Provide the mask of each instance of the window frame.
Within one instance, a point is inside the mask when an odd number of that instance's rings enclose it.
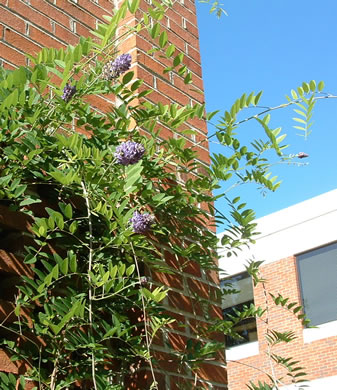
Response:
[[[245,279],[250,279],[251,287],[252,299],[235,304],[224,309],[224,305],[222,302],[222,311],[225,320],[224,312],[238,307],[239,306],[248,306],[252,303],[255,304],[254,294],[254,290],[253,281],[251,275],[246,271],[244,271],[239,273],[225,277],[220,280],[220,286],[221,290],[226,289],[230,290],[231,289],[235,290],[235,287],[227,287],[222,285],[228,281],[229,284],[234,279],[240,277],[237,281]],[[239,342],[231,345],[228,344],[228,339],[233,339],[229,336],[226,336],[226,350],[234,348],[240,348],[246,345],[259,342],[258,341],[257,326],[257,322],[256,318],[250,318],[240,322],[238,326],[240,327],[243,325],[251,325],[253,322],[254,324],[253,333],[251,329],[249,329],[247,334],[248,338],[251,333],[257,334],[254,340],[241,339],[237,339],[233,338],[234,341]],[[237,291],[242,291],[241,289]],[[240,294],[239,292],[236,294]]]
[[[300,252],[295,255],[296,263],[296,268],[298,283],[298,287],[300,298],[300,303],[303,308],[303,312],[308,318],[310,321],[310,315],[307,314],[306,306],[305,301],[305,295],[303,288],[303,270],[301,273],[300,265],[300,261],[305,259],[300,257],[310,254],[311,252],[315,252],[333,245],[336,245],[336,253],[337,251],[337,241],[332,241],[316,247]],[[304,324],[304,329],[312,329],[313,326],[318,327],[325,326],[325,325],[333,322],[337,322],[337,315],[335,319],[327,321],[314,325],[311,322],[305,325]],[[305,257],[308,258],[308,256]]]

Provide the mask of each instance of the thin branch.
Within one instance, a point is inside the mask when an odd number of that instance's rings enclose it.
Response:
[[[273,107],[262,107],[266,109],[256,114],[235,123],[231,126],[236,127],[244,123],[257,118],[272,111],[288,107],[297,103],[300,103],[304,101],[301,99],[297,99],[297,100],[286,103]],[[314,101],[331,98],[337,98],[337,95],[327,94],[323,96],[320,96],[316,97],[312,100]],[[207,141],[208,141],[215,136],[216,136],[217,132],[213,134],[193,145],[193,147],[195,147]],[[209,121],[207,123],[215,127],[220,131],[222,130],[217,125]],[[245,108],[258,108],[259,106],[254,107],[254,106]]]
[[[59,350],[57,350],[57,354],[56,358],[54,362],[54,367],[51,375],[51,379],[50,388],[51,390],[55,390],[56,384],[56,378],[58,369],[58,365],[59,355],[60,355]]]
[[[243,365],[247,367],[251,368],[262,373],[267,376],[269,376],[269,374],[268,372],[253,365],[248,364],[241,361],[235,360],[226,360],[227,364],[229,362],[238,364]],[[282,386],[286,385],[284,383],[279,380],[278,379],[278,384],[279,382]]]
[[[267,354],[271,370],[271,376],[273,381],[273,385],[275,385],[277,390],[278,389],[277,385],[279,381],[278,380],[276,376],[275,370],[271,357],[271,346],[267,338]],[[268,336],[269,330],[269,305],[267,293],[265,285],[265,282],[262,281],[262,285],[264,297],[265,299],[266,311],[267,315],[265,323],[266,323],[266,333]]]
[[[269,112],[279,109],[285,108],[294,104],[303,102],[303,100],[302,99],[299,99],[273,107],[269,107],[259,113],[237,122],[233,124],[233,126],[237,126],[250,120],[253,119],[257,118]],[[323,99],[332,98],[337,98],[337,96],[333,95],[327,95],[323,96],[319,96],[314,98],[313,100],[315,101]]]
[[[88,295],[89,323],[91,330],[93,329],[92,308],[93,296],[91,284],[91,276],[93,256],[93,242],[92,244],[93,239],[92,218],[89,197],[84,181],[81,182],[84,197],[86,202],[88,220],[89,234],[89,248],[88,271],[88,285],[89,283],[88,291]],[[92,376],[94,389],[97,390],[96,378],[95,371],[95,364],[96,366],[94,350],[91,354],[92,361],[91,362]]]
[[[148,360],[152,377],[153,378],[153,382],[155,385],[155,389],[157,389],[157,383],[155,375],[151,357],[150,352],[150,339],[147,327],[148,322],[147,317],[145,303],[144,296],[142,292],[141,291],[142,311],[143,309],[144,323],[145,337],[147,350],[149,355]],[[137,256],[134,249],[133,243],[131,241],[131,248],[133,253],[133,257],[134,257],[137,274],[139,281],[140,285],[141,283],[141,277]]]
[[[261,116],[269,112],[279,109],[285,108],[292,105],[303,102],[303,100],[302,99],[299,99],[273,107],[269,107],[259,113],[237,122],[233,124],[233,126],[237,126],[250,120]],[[315,97],[313,101],[330,98],[337,98],[337,96],[329,94],[328,95]]]
[[[119,293],[124,290],[128,289],[132,287],[140,284],[140,282],[135,282],[137,283],[132,283],[128,285],[121,289],[117,292],[107,295],[102,294],[101,296],[98,296],[91,298],[96,301],[107,299],[109,299],[117,295],[117,296],[121,294]]]

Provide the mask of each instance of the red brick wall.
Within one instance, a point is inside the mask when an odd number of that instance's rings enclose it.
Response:
[[[36,53],[44,46],[54,47],[58,48],[67,44],[76,44],[80,35],[89,36],[90,29],[94,29],[97,23],[103,19],[102,15],[110,14],[115,2],[107,0],[0,0],[0,59],[5,67],[11,68],[29,63],[24,53]],[[159,54],[149,55],[145,53],[151,48],[148,36],[144,33],[131,37],[120,45],[120,51],[131,53],[133,60],[133,70],[136,77],[145,79],[145,87],[156,90],[147,99],[154,102],[187,104],[203,103],[204,99],[196,13],[194,1],[188,0],[176,1],[173,8],[167,12],[161,23],[168,33],[169,41],[178,48],[175,54],[184,53],[186,62],[193,75],[193,85],[188,87],[177,73],[163,74],[163,69],[169,65],[166,59],[161,58]],[[158,362],[155,368],[160,384],[159,389],[183,389],[182,381],[188,381],[194,386],[195,380],[193,373],[182,369],[167,348],[165,342],[169,341],[176,350],[183,351],[188,338],[196,339],[197,327],[209,325],[205,317],[206,313],[214,317],[222,317],[215,291],[219,279],[215,272],[202,272],[197,263],[191,262],[182,274],[151,274],[153,280],[171,287],[171,291],[165,303],[169,312],[181,322],[173,324],[165,340],[162,335],[157,338],[157,344],[154,348]],[[218,359],[210,361],[201,368],[198,384],[205,388],[225,389],[227,380],[223,354],[219,354]],[[198,159],[206,165],[209,164],[209,157],[206,121],[195,119],[189,122],[189,126],[196,131],[196,135],[187,137],[188,147],[194,147],[198,154]],[[144,369],[136,375],[130,389],[143,389],[150,380],[148,372]],[[162,248],[167,263],[176,273],[181,267],[180,260],[172,257],[166,250]],[[112,102],[107,99],[93,102],[103,109],[108,109]],[[142,12],[149,6],[147,2],[143,1],[136,17],[140,17]],[[161,134],[164,138],[173,135],[171,130],[164,128]],[[126,22],[131,25],[136,23],[132,16]],[[0,370],[6,364],[0,360]],[[197,93],[196,88],[202,93]]]
[[[274,329],[281,332],[286,331],[293,331],[298,338],[288,344],[283,343],[273,350],[275,353],[285,357],[292,357],[301,362],[301,366],[308,375],[305,379],[312,380],[330,376],[337,375],[337,354],[330,351],[337,351],[337,336],[319,340],[308,343],[304,343],[303,336],[303,327],[300,321],[285,309],[274,305],[270,296],[268,300],[270,308],[269,321],[269,328]],[[259,380],[266,380],[266,377],[260,372],[251,367],[257,367],[270,373],[270,364],[265,354],[267,348],[267,344],[264,338],[266,331],[266,324],[258,320],[257,325],[258,329],[259,349],[259,355],[242,359],[237,362],[228,362],[228,378],[230,390],[241,390],[245,388],[245,384],[250,380],[255,383]],[[268,281],[266,287],[268,291],[275,295],[279,293],[284,297],[289,297],[289,302],[301,302],[300,290],[295,257],[290,257],[265,265],[261,267],[261,276]],[[265,307],[265,297],[262,285],[259,285],[254,292],[255,305]],[[281,369],[277,369],[275,374],[280,375],[286,372]],[[290,383],[285,374],[284,379],[284,383]]]

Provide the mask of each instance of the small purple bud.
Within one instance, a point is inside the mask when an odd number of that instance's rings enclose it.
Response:
[[[300,159],[309,157],[309,154],[303,152],[299,152],[297,155],[298,158]]]
[[[123,73],[124,73],[129,70],[131,66],[131,62],[132,58],[130,54],[126,53],[128,54],[123,54],[118,57],[113,61],[110,61],[104,66],[103,71],[103,77],[107,80],[111,80],[118,77]]]
[[[73,97],[76,92],[76,86],[71,86],[71,85],[67,83],[65,86],[63,91],[63,95],[61,97],[65,102],[69,102],[72,97]]]
[[[141,286],[145,286],[147,285],[149,281],[147,277],[146,276],[142,276],[140,279],[140,284]]]
[[[145,233],[150,230],[152,224],[153,224],[154,220],[154,216],[148,213],[146,213],[142,214],[137,211],[135,211],[132,218],[131,218],[129,222],[131,223],[133,231],[136,233]]]
[[[144,146],[140,143],[139,143],[132,141],[128,141],[121,143],[116,149],[116,151],[114,155],[120,165],[128,165],[137,163],[143,156],[145,152],[145,150]]]

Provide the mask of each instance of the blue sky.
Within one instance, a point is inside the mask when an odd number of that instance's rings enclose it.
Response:
[[[316,80],[325,80],[325,91],[337,95],[337,0],[331,0],[232,0],[224,0],[224,7],[229,14],[219,19],[209,13],[210,5],[198,3],[199,30],[206,101],[208,112],[218,109],[223,112],[231,107],[235,100],[245,92],[264,90],[260,105],[273,106],[286,102],[285,95],[305,81]],[[282,131],[288,135],[284,142],[291,145],[287,150],[287,154],[295,154],[302,151],[308,153],[310,158],[296,161],[308,163],[304,166],[276,165],[273,171],[282,181],[281,187],[274,193],[268,193],[264,196],[253,186],[240,187],[232,192],[231,196],[240,195],[256,213],[260,217],[333,189],[337,188],[336,172],[337,168],[337,99],[330,99],[316,103],[312,133],[307,140],[297,135],[299,131],[293,128],[295,115],[291,108],[276,112],[272,116],[270,128],[282,126]],[[244,140],[263,137],[262,129],[253,122],[239,129]],[[217,207],[223,211],[227,211],[224,202],[219,200]],[[217,145],[211,145],[211,150],[218,152]]]

